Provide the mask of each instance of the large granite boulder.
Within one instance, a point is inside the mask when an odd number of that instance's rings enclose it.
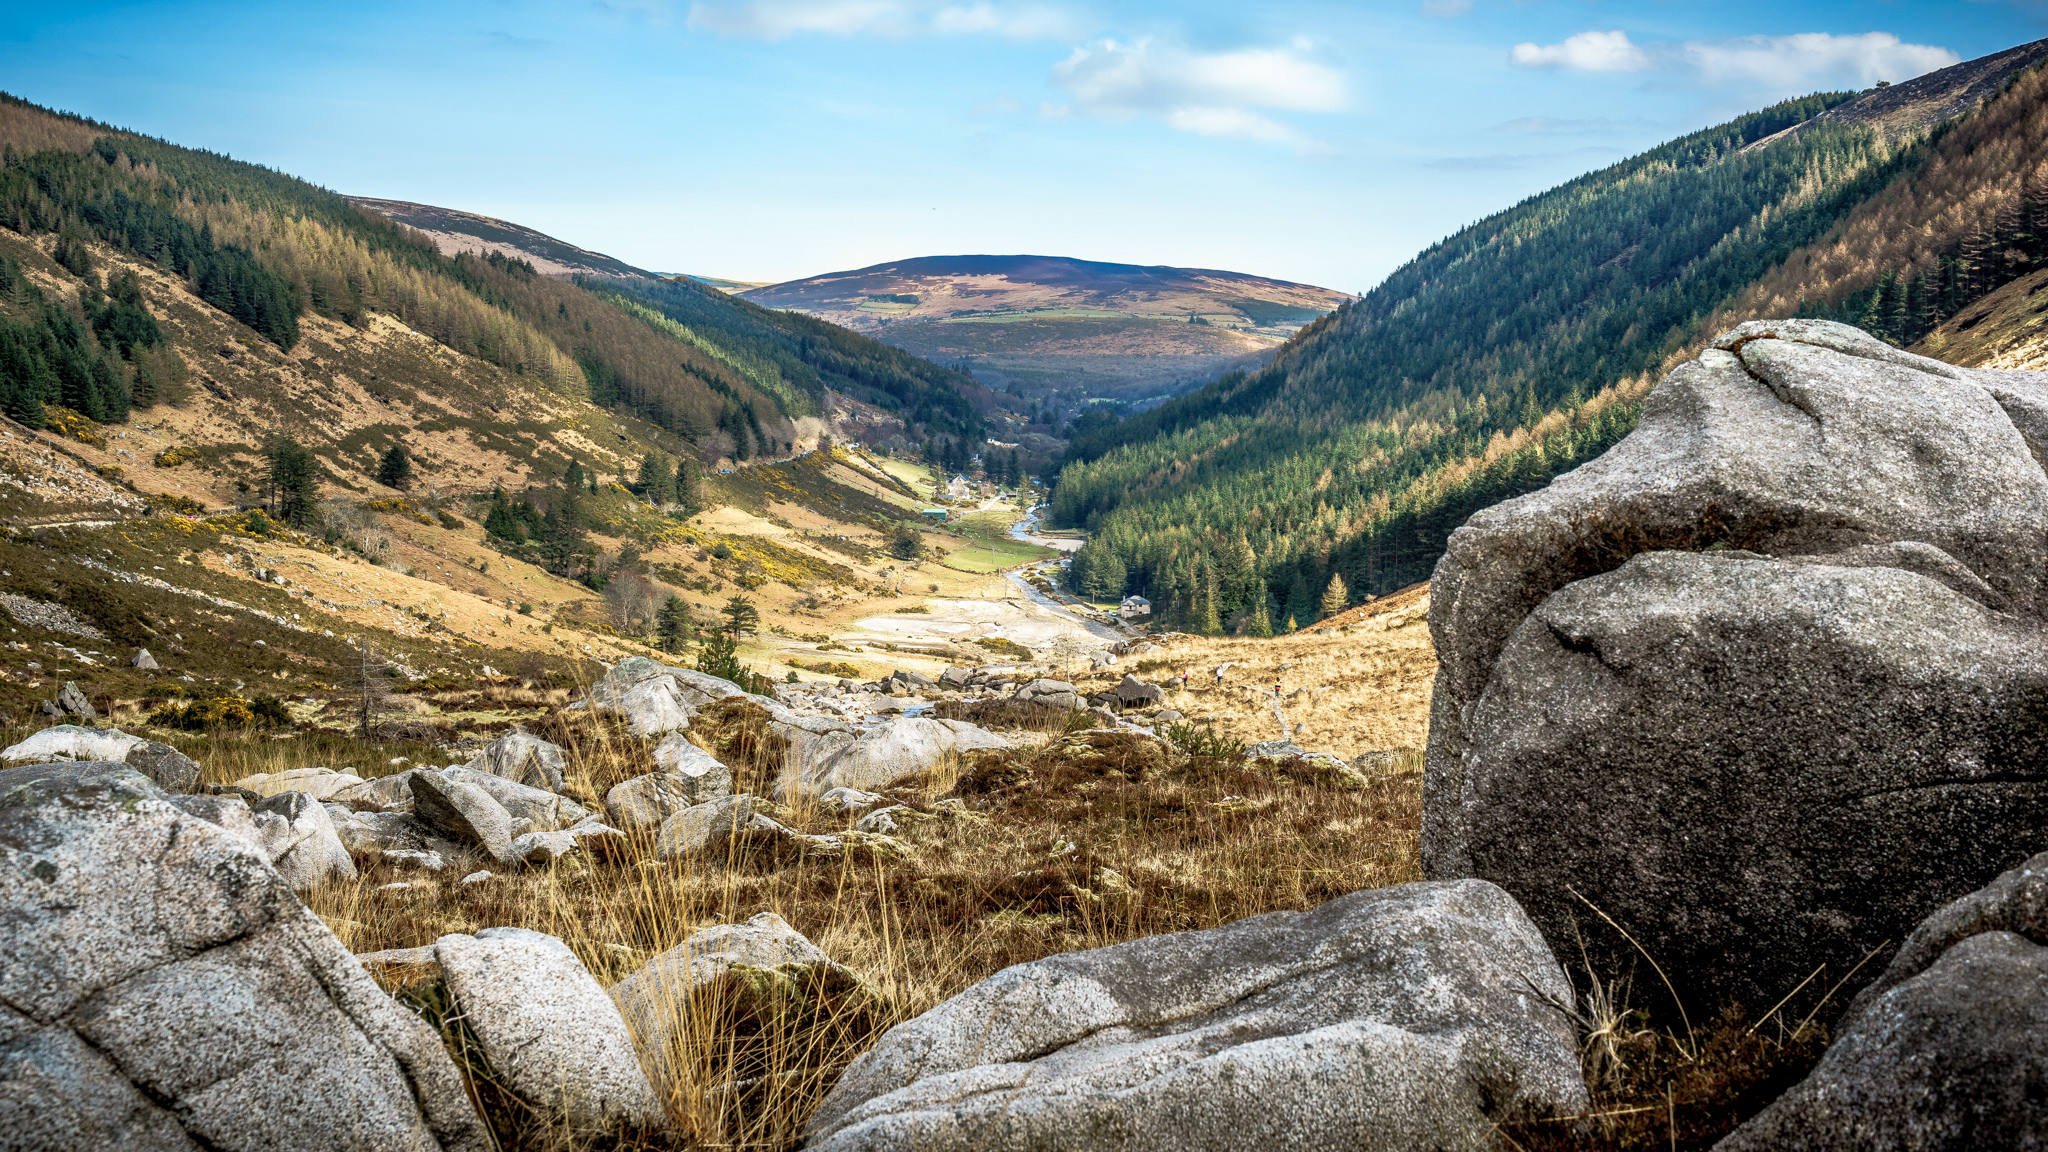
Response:
[[[1133,675],[1127,673],[1116,687],[1116,696],[1121,703],[1127,706],[1139,706],[1163,703],[1165,696],[1164,690],[1158,686],[1139,680]]]
[[[553,936],[520,928],[487,928],[473,935],[449,934],[436,941],[435,955],[454,1001],[494,1073],[505,1086],[535,1108],[560,1117],[571,1131],[595,1133],[623,1125],[643,1129],[666,1128],[668,1119],[643,1070],[631,1036],[614,1002],[564,943]]]
[[[679,945],[657,955],[608,991],[660,1086],[673,1066],[675,1044],[693,1020],[693,1001],[731,978],[759,974],[770,978],[812,983],[814,988],[852,986],[854,976],[776,914],[764,911],[739,924],[714,925],[696,932]]]
[[[317,766],[254,774],[233,781],[235,788],[266,797],[293,792],[305,793],[321,801],[351,802],[358,794],[363,794],[370,783],[358,775],[354,769],[340,770]]]
[[[653,752],[658,771],[623,781],[606,793],[606,810],[613,825],[627,832],[659,828],[669,817],[682,809],[732,794],[733,779],[730,769],[711,754],[692,744],[680,732],[667,735]]]
[[[1050,709],[1062,711],[1076,710],[1082,707],[1082,698],[1074,685],[1068,682],[1039,677],[1022,685],[1014,692],[1012,699],[1020,703],[1033,704]]]
[[[813,762],[806,773],[785,782],[785,791],[815,795],[839,786],[871,792],[931,771],[947,759],[970,751],[1011,747],[1011,742],[965,721],[937,719],[919,716],[900,719],[883,724],[845,743],[834,756]]]
[[[71,1152],[81,1148],[212,1149],[485,1150],[492,1145],[437,1034],[386,994],[248,842],[172,805],[167,795],[134,770],[112,763],[81,763],[0,770],[0,1144],[27,1152]]]
[[[525,785],[553,792],[562,791],[567,764],[564,751],[556,745],[516,727],[487,744],[464,766],[468,769],[493,775]]]
[[[129,734],[117,728],[97,729],[62,723],[39,731],[0,752],[0,764],[14,765],[66,761],[119,761],[141,772],[168,793],[192,793],[199,787],[200,766],[171,746]]]
[[[516,821],[526,821],[532,830],[549,830],[574,824],[595,815],[574,801],[548,790],[520,783],[496,774],[465,767],[451,767],[440,771],[439,775],[446,780],[473,785],[490,795]]]
[[[657,838],[657,858],[666,859],[692,856],[724,846],[732,837],[753,827],[756,820],[755,801],[751,795],[741,794],[721,797],[677,810],[661,824]]]
[[[1569,939],[1575,921],[1606,959],[1625,965],[1635,953],[1601,916],[1632,933],[1700,1012],[1734,1000],[1761,1011],[1824,962],[1840,973],[1928,913],[2027,856],[2048,813],[2043,757],[2048,688],[2042,585],[2048,557],[2048,376],[1959,369],[1897,351],[1853,329],[1816,320],[1747,323],[1671,374],[1646,400],[1640,428],[1608,453],[1534,493],[1480,512],[1453,535],[1432,582],[1430,622],[1441,661],[1431,715],[1422,851],[1426,876],[1487,878],[1510,890],[1553,939]]]
[[[1088,1150],[1342,1148],[1385,1149],[1490,1147],[1505,1119],[1583,1110],[1588,1102],[1573,1025],[1551,1002],[1568,1003],[1572,992],[1543,938],[1506,893],[1482,881],[1459,881],[1360,891],[1307,912],[1266,914],[1207,931],[1170,934],[1014,966],[889,1032],[845,1072],[810,1122],[808,1147],[823,1152],[916,1148],[927,1151]]]
[[[1881,1148],[1941,1152],[2048,1147],[2048,966],[2048,854],[2041,854],[1982,889],[1943,907],[1910,935],[1882,977],[1859,994],[1818,1067],[1803,1081],[1717,1146],[1720,1152],[1829,1152]]]
[[[616,664],[592,686],[582,705],[595,711],[624,715],[633,735],[650,738],[686,728],[700,707],[716,700],[737,696],[765,705],[773,702],[747,692],[733,683],[690,669],[668,666],[646,657],[630,657]]]
[[[513,837],[512,816],[487,791],[475,784],[451,779],[439,773],[420,771],[412,776],[409,783],[414,796],[413,815],[433,832],[467,848],[478,849],[495,859],[503,859]]]
[[[249,807],[265,857],[294,892],[306,892],[324,883],[355,880],[359,874],[330,814],[319,801],[304,792],[286,792],[257,802]]]

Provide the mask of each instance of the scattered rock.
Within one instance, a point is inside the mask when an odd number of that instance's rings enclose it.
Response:
[[[721,845],[735,833],[748,827],[754,819],[755,801],[750,794],[723,797],[677,811],[662,824],[657,839],[657,857],[665,859],[696,854]]]
[[[0,1065],[0,1129],[9,1148],[54,1152],[82,1148],[396,1148],[482,1152],[492,1145],[438,1036],[385,993],[247,841],[172,806],[167,795],[133,769],[108,763],[31,766],[0,771],[0,951],[0,1029],[7,1053]]]
[[[596,1132],[623,1125],[646,1129],[667,1128],[667,1118],[642,1068],[620,1010],[565,944],[550,935],[508,926],[440,937],[434,950],[452,996],[491,1067],[505,1086],[534,1107],[558,1114],[573,1131]]]
[[[306,892],[326,882],[354,880],[358,874],[349,851],[340,838],[328,811],[314,797],[302,792],[289,792],[270,797],[251,806],[250,812],[265,855],[294,892]]]
[[[464,766],[468,769],[493,775],[538,789],[559,793],[563,787],[567,758],[560,747],[516,727],[488,744]]]
[[[309,767],[265,774],[261,773],[235,780],[235,787],[266,797],[293,792],[305,793],[321,801],[342,800],[365,783],[352,769],[344,772],[322,767]]]
[[[763,911],[741,924],[717,925],[695,933],[679,945],[655,956],[608,992],[645,1056],[658,1085],[668,1076],[675,1038],[687,1027],[692,1000],[737,970],[767,973],[789,979],[810,979],[850,987],[856,978],[775,913]]]
[[[359,808],[369,807],[388,812],[410,812],[413,805],[410,777],[419,769],[409,769],[398,773],[362,781],[359,785],[344,787],[328,798]]]
[[[518,862],[533,865],[548,864],[580,850],[601,858],[612,858],[624,853],[627,839],[620,831],[592,819],[568,829],[527,833],[515,838],[509,847],[504,858],[507,862]]]
[[[884,797],[878,794],[845,787],[834,787],[823,792],[819,797],[820,807],[830,811],[850,812],[869,807],[884,802]]]
[[[63,761],[120,761],[148,776],[161,788],[172,793],[191,793],[199,787],[200,766],[171,746],[133,736],[118,729],[94,729],[71,725],[57,725],[40,731],[0,752],[0,762],[11,764]]]
[[[1061,681],[1041,678],[1029,681],[1018,688],[1013,697],[1017,702],[1032,704],[1058,710],[1078,710],[1081,706],[1081,698],[1073,684]]]
[[[1176,723],[1185,719],[1184,714],[1179,709],[1161,709],[1153,718],[1154,722],[1158,724]]]
[[[906,821],[913,816],[922,815],[903,805],[891,805],[868,814],[855,823],[855,830],[860,832],[890,835],[896,835],[900,832],[898,817],[902,817]]]
[[[82,716],[89,719],[96,718],[98,713],[75,682],[66,681],[56,697],[55,703],[62,713]]]
[[[939,682],[946,687],[956,690],[966,689],[972,676],[971,670],[958,666],[946,668],[939,678]]]
[[[510,847],[512,818],[491,795],[475,784],[452,780],[432,772],[415,772],[409,781],[415,800],[414,815],[429,828],[463,846],[480,848],[495,859],[501,858]]]
[[[547,790],[522,784],[498,775],[463,767],[450,767],[438,773],[445,779],[474,785],[487,793],[502,806],[515,821],[526,819],[535,830],[549,830],[573,824],[592,817],[593,813],[571,800]]]
[[[1119,1149],[1425,1148],[1490,1147],[1506,1118],[1582,1111],[1588,1105],[1573,1025],[1545,999],[1569,1002],[1572,992],[1543,938],[1506,893],[1482,881],[1412,884],[1351,894],[1308,912],[1255,916],[1217,929],[1169,934],[1013,966],[888,1033],[847,1069],[810,1122],[806,1147],[823,1152],[914,1147],[925,1150]]]
[[[462,877],[457,883],[464,885],[471,885],[485,882],[493,878],[494,874],[486,869],[472,872]]]
[[[159,664],[146,648],[137,649],[136,655],[129,661],[132,667],[139,670],[159,670]]]
[[[807,774],[795,775],[785,770],[784,792],[818,793],[840,787],[869,791],[918,776],[938,766],[947,757],[974,750],[1011,747],[1011,742],[965,721],[912,717],[887,722],[846,743],[835,756],[813,765]]]
[[[1116,692],[1117,697],[1125,706],[1152,704],[1158,704],[1164,702],[1165,694],[1162,688],[1139,680],[1134,676],[1127,673],[1117,687]]]
[[[1247,748],[1245,755],[1248,760],[1299,758],[1307,755],[1306,751],[1295,742],[1284,740],[1256,742]]]
[[[679,809],[731,793],[731,771],[711,754],[693,744],[679,731],[665,737],[653,753],[659,771],[631,779],[613,787],[606,797],[607,812],[613,823],[626,830],[657,827]]]
[[[732,683],[693,670],[663,665],[649,658],[633,657],[620,661],[593,685],[583,704],[595,710],[614,712],[627,716],[630,731],[637,736],[651,737],[686,728],[698,708],[711,701],[738,695],[766,705],[770,701],[748,693]]]

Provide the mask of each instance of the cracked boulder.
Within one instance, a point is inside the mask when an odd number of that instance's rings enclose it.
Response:
[[[615,665],[592,686],[581,706],[600,713],[612,713],[625,716],[631,734],[648,739],[687,728],[699,708],[714,701],[739,695],[764,705],[773,702],[745,691],[733,683],[690,669],[664,665],[647,657],[630,657]]]
[[[502,927],[440,937],[433,951],[458,1009],[499,1081],[531,1106],[558,1117],[575,1133],[597,1133],[623,1126],[647,1130],[667,1129],[668,1119],[642,1067],[630,1033],[617,1006],[569,948],[558,938],[522,928]]]
[[[1399,1149],[1493,1147],[1502,1121],[1581,1111],[1588,1102],[1573,1024],[1548,1001],[1570,1002],[1571,990],[1543,937],[1504,891],[1478,880],[1359,891],[1307,912],[1274,912],[1205,931],[1168,934],[1012,966],[886,1034],[847,1069],[812,1118],[805,1147],[820,1152],[863,1152],[915,1148],[929,1152],[1264,1150],[1287,1148]]]
[[[138,770],[169,793],[192,793],[199,787],[200,765],[171,746],[131,735],[117,728],[98,729],[72,725],[56,725],[42,730],[0,752],[0,761],[10,765],[61,761],[120,761]]]
[[[839,787],[871,792],[928,773],[950,757],[977,750],[1008,748],[1011,742],[968,722],[921,717],[894,720],[842,742],[834,754],[816,757],[784,774],[782,793],[816,795]]]
[[[560,747],[516,727],[486,745],[464,767],[471,770],[490,774],[531,787],[557,793],[563,790],[566,756]]]
[[[2040,1087],[2048,1078],[2048,870],[2048,854],[2041,854],[1987,886],[1942,908],[1913,931],[1881,977],[1859,995],[1812,1074],[1715,1147],[1721,1152],[1840,1152],[1876,1148],[1953,1152],[1975,1149],[2042,1147],[2048,1131],[2048,1101]]]
[[[1604,923],[1611,917],[1671,974],[1695,1015],[1735,1001],[1760,1012],[1824,963],[1839,974],[1940,906],[2027,858],[2048,820],[2048,588],[2048,375],[1960,369],[1898,351],[1854,329],[1818,320],[1747,323],[1674,372],[1646,399],[1640,427],[1614,449],[1534,493],[1479,512],[1453,535],[1432,581],[1430,621],[1441,664],[1432,703],[1422,848],[1426,876],[1486,878],[1510,890],[1554,940],[1581,928],[1614,971],[1633,962],[1636,950]]]
[[[249,1150],[299,1148],[484,1152],[492,1144],[438,1035],[384,992],[248,841],[178,808],[147,778],[117,763],[37,765],[0,771],[0,1143],[23,1152],[64,1152],[86,1148]]]

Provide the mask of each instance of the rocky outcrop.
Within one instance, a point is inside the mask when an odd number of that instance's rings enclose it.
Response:
[[[1163,703],[1166,694],[1159,686],[1140,681],[1134,675],[1126,674],[1117,686],[1115,693],[1119,702],[1126,706],[1142,706]]]
[[[707,752],[686,740],[681,733],[671,733],[657,747],[653,757],[660,770],[619,783],[606,794],[606,809],[612,823],[626,832],[657,829],[671,816],[685,808],[732,794],[732,777],[730,769]]]
[[[516,727],[488,744],[464,766],[468,769],[489,774],[535,788],[557,793],[562,791],[567,764],[565,754],[560,747]]]
[[[747,692],[730,682],[690,669],[663,665],[646,657],[630,657],[616,664],[592,686],[583,704],[597,712],[615,713],[624,716],[633,735],[650,738],[686,728],[700,707],[715,700],[736,696],[745,697],[763,705],[773,702]]]
[[[723,797],[681,809],[664,821],[659,830],[656,849],[658,858],[665,859],[692,856],[721,847],[734,835],[750,828],[756,819],[754,798],[748,794]]]
[[[248,842],[170,804],[168,795],[132,769],[107,762],[0,770],[0,1142],[25,1152],[68,1152],[82,1148],[483,1150],[491,1146],[439,1037],[384,993]]]
[[[438,773],[445,780],[473,785],[490,795],[515,821],[525,821],[532,830],[549,830],[574,824],[594,816],[591,812],[575,802],[548,790],[519,783],[502,776],[465,767],[450,767]]]
[[[303,792],[286,792],[251,805],[250,812],[265,856],[294,892],[306,892],[324,883],[355,880],[359,873],[327,810],[316,800]]]
[[[451,780],[437,773],[422,771],[414,774],[409,783],[415,799],[414,815],[431,830],[462,846],[479,849],[493,858],[503,858],[513,837],[511,816],[489,793],[475,784]]]
[[[503,858],[504,862],[532,865],[550,864],[570,855],[585,854],[602,859],[622,858],[628,848],[625,834],[592,818],[565,829],[531,832],[514,837]]]
[[[348,803],[370,783],[356,774],[354,770],[340,771],[324,767],[308,767],[249,775],[234,782],[234,787],[266,797],[292,792],[304,793],[320,801],[336,800]]]
[[[825,1152],[916,1147],[927,1150],[1117,1149],[1438,1148],[1490,1146],[1500,1123],[1509,1117],[1582,1110],[1587,1101],[1573,1025],[1545,1000],[1569,1002],[1571,990],[1544,940],[1507,894],[1483,881],[1460,881],[1357,892],[1305,913],[1272,913],[1210,930],[1153,937],[1011,967],[889,1033],[850,1066],[810,1122],[807,1147]]]
[[[965,721],[912,717],[885,723],[845,743],[835,755],[812,764],[807,772],[793,777],[786,773],[784,791],[816,795],[836,787],[872,791],[930,772],[947,758],[971,751],[1011,747],[1011,742]]]
[[[1592,908],[1630,931],[1699,1009],[1731,1001],[1768,1006],[1822,963],[1841,973],[1926,914],[2026,857],[2048,817],[2048,665],[2042,581],[2048,574],[2048,377],[1962,370],[1900,352],[1855,330],[1817,320],[1747,323],[1668,377],[1645,402],[1641,426],[1613,450],[1537,492],[1480,512],[1454,534],[1432,582],[1430,621],[1441,661],[1432,707],[1423,836],[1425,874],[1489,878],[1511,891],[1554,940],[1580,926],[1618,965],[1634,954]]]
[[[653,957],[644,966],[608,990],[659,1081],[666,1079],[676,1040],[690,1019],[692,1001],[733,974],[762,973],[774,977],[814,982],[818,985],[851,986],[856,978],[775,913],[763,912],[740,924],[715,925],[693,934],[681,944]]]
[[[42,730],[0,752],[0,764],[26,764],[65,761],[118,761],[138,770],[167,792],[190,793],[199,788],[200,766],[171,746],[137,737],[114,728],[96,729],[70,725],[57,725]]]
[[[454,1001],[494,1073],[508,1089],[543,1112],[559,1116],[573,1132],[595,1133],[623,1125],[649,1130],[667,1127],[667,1118],[641,1066],[635,1046],[617,1007],[568,947],[555,937],[521,928],[488,928],[471,935],[453,934],[441,937],[433,950]]]
[[[1017,703],[1032,704],[1054,710],[1065,711],[1078,710],[1082,705],[1081,696],[1072,683],[1042,678],[1027,682],[1019,687],[1012,697]]]
[[[1882,977],[1858,996],[1817,1068],[1799,1084],[1717,1146],[1719,1152],[1826,1152],[1881,1148],[1963,1152],[1968,1149],[2039,1147],[2048,1131],[2048,1104],[2039,1087],[2048,1080],[2048,939],[2048,854],[2042,854],[1933,914],[1910,935]]]

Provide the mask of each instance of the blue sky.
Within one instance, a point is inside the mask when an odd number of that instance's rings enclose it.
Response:
[[[340,191],[433,203],[501,216],[652,269],[774,281],[916,255],[995,251],[1226,268],[1360,291],[1424,246],[1495,209],[1668,138],[1798,93],[1899,79],[2048,35],[2048,8],[2037,3],[1945,2],[1406,0],[1396,3],[1065,3],[1053,0],[728,0],[575,4],[32,4],[14,0],[0,24],[0,87],[37,102],[279,168]]]

